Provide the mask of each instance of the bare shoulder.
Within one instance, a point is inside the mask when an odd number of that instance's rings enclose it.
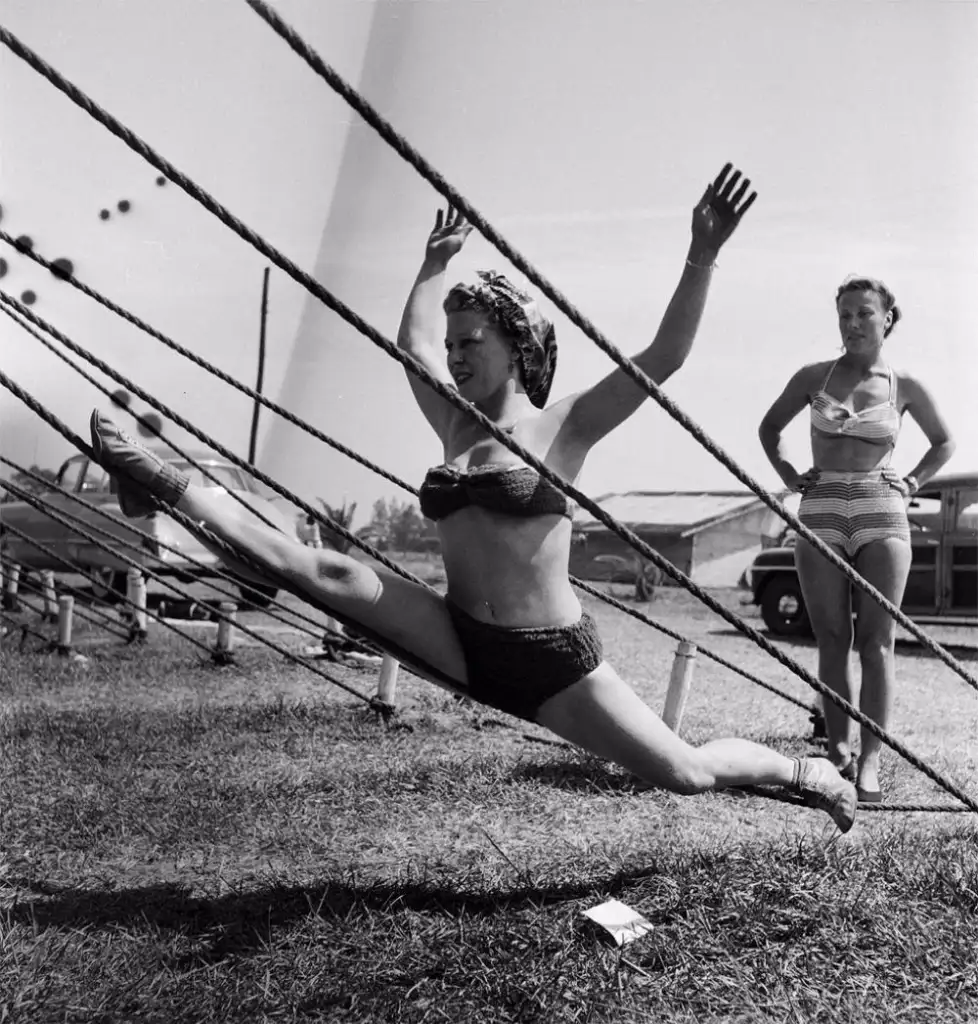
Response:
[[[893,368],[893,373],[897,388],[897,400],[901,408],[906,408],[922,402],[931,402],[930,394],[916,375]]]

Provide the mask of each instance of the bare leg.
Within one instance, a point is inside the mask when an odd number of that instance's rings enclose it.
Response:
[[[762,784],[786,786],[811,781],[811,787],[801,790],[824,798],[818,805],[829,812],[844,831],[851,827],[856,805],[855,789],[824,760],[810,760],[805,764],[754,742],[737,738],[722,738],[695,748],[676,735],[605,662],[586,678],[544,703],[537,714],[537,721],[561,737],[603,758],[614,762],[653,785],[686,795],[738,785]]]
[[[296,539],[256,521],[244,510],[223,503],[207,489],[190,485],[178,499],[176,508],[243,553],[269,573],[268,577],[258,576],[246,561],[233,565],[234,570],[256,580],[273,579],[301,598],[321,602],[340,616],[347,616],[464,685],[467,680],[464,656],[453,625],[440,595],[384,569],[375,569],[337,552],[307,547]],[[219,545],[210,546],[227,564],[233,561]],[[206,534],[197,535],[207,545]]]
[[[862,670],[860,710],[883,729],[888,728],[892,707],[895,675],[894,656],[896,624],[890,614],[860,590],[856,596],[856,643]],[[855,564],[858,572],[896,606],[901,604],[911,562],[911,547],[898,537],[870,542],[858,552]],[[879,760],[882,741],[864,727],[861,734],[858,780],[858,789],[871,793],[879,792]]]
[[[849,579],[803,538],[798,538],[795,551],[795,559],[803,595],[818,647],[818,676],[822,682],[845,700],[852,702],[852,684],[849,664],[853,638]],[[829,700],[823,701],[829,759],[838,767],[846,766],[851,757],[851,720],[846,713]]]

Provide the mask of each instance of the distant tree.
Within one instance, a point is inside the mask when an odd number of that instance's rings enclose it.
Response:
[[[383,497],[374,502],[370,521],[357,532],[357,536],[382,551],[387,551],[391,544],[391,511],[387,502]]]
[[[345,499],[341,506],[331,506],[320,496],[319,501],[322,506],[327,517],[345,529],[349,531],[357,506],[355,501],[348,506]],[[324,546],[328,546],[341,553],[347,552],[352,546],[352,542],[323,524],[317,522],[321,540]]]
[[[421,546],[421,539],[425,531],[425,522],[417,508],[412,504],[406,502],[399,506],[392,502],[391,514],[390,539],[392,548],[399,549],[402,553],[419,550]]]

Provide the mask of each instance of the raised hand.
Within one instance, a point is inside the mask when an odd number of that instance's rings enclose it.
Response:
[[[472,225],[467,221],[460,211],[449,205],[447,212],[437,211],[435,223],[427,241],[425,259],[445,264],[458,253],[472,229]]]
[[[692,229],[694,242],[703,252],[714,256],[731,235],[744,215],[758,197],[756,191],[748,192],[751,183],[749,179],[743,178],[740,171],[733,168],[732,164],[727,163],[713,182],[707,188],[693,212]]]

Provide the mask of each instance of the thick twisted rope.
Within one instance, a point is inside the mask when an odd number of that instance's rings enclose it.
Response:
[[[631,531],[622,526],[575,487],[556,474],[452,390],[430,375],[419,362],[399,349],[342,302],[233,215],[6,30],[0,28],[0,40],[73,101],[205,207],[280,268],[445,399],[480,424],[484,430],[575,501],[737,629],[875,735],[903,755],[936,782],[978,812],[978,805],[926,766],[859,711],[768,642],[766,638],[720,604],[664,559]],[[865,581],[714,445],[711,452],[828,558],[881,605],[976,690],[978,685],[967,670]],[[670,403],[651,380],[623,356],[547,283],[514,252],[511,258],[579,327],[622,366],[628,376],[683,423],[703,444],[711,440]],[[492,242],[487,223],[459,196],[455,203]],[[451,198],[447,184],[442,183],[438,190]]]
[[[93,535],[82,521],[67,514],[57,512],[49,505],[32,493],[6,481],[2,485],[19,499],[59,524],[67,527],[90,543],[154,577],[152,572],[125,555],[113,549]],[[173,632],[190,642],[209,655],[212,653],[208,647],[193,637],[184,633],[149,608],[139,608],[133,600],[126,596],[120,595],[120,599],[131,609],[144,612]],[[86,576],[91,582],[98,582],[94,576],[80,569],[63,556],[54,554],[57,559],[68,566],[72,572]]]
[[[72,571],[84,576],[92,583],[97,583],[97,578],[72,564],[46,545],[30,537],[18,528],[9,523],[4,523],[3,530],[12,534],[49,557],[69,566]],[[120,631],[118,621],[100,611],[96,616],[94,608],[89,611],[76,607],[72,610],[74,615],[125,640],[130,640],[129,634]],[[36,594],[43,595],[42,589],[21,579],[20,584]],[[18,564],[8,558],[0,558],[0,566],[13,567]],[[41,609],[40,614],[45,617],[47,612]],[[0,486],[6,486],[1,480]]]
[[[216,575],[220,579],[238,586],[239,582],[216,566],[210,566],[174,545],[143,534],[127,521],[110,513],[107,509],[93,504],[49,481],[30,470],[0,454],[0,463],[8,466],[27,477],[43,483],[52,491],[68,499],[113,524],[151,539],[158,547],[177,555],[194,567]],[[319,638],[325,633],[347,642],[365,653],[376,654],[377,650],[358,643],[345,635],[326,627],[310,617],[300,612],[294,612],[276,601],[275,606],[316,627],[315,632],[270,608],[262,610],[264,614],[285,625],[299,629],[310,637]],[[110,537],[113,543],[144,557],[145,549],[136,543],[106,531],[104,535]],[[240,595],[210,582],[210,587],[217,594],[238,603]],[[181,596],[190,597],[188,593],[174,587]],[[8,523],[3,527],[18,532]],[[0,486],[5,486],[1,480]]]
[[[417,498],[419,493],[417,488],[350,449],[222,371],[217,367],[156,330],[150,325],[70,275],[66,276],[59,271],[59,275],[85,294],[171,349],[184,356],[219,379],[266,406],[312,436],[326,443],[338,451]],[[620,610],[677,641],[691,642],[685,637],[571,575],[570,580],[573,585],[601,601]],[[771,684],[761,680],[706,648],[696,645],[699,652],[706,657],[807,711],[811,712],[815,709]],[[111,398],[111,393],[38,333],[25,324],[5,307],[0,307],[3,311],[96,387]],[[52,270],[52,264],[33,250],[28,250],[24,253],[47,269]],[[0,239],[14,245],[14,240],[0,228]],[[194,461],[168,442],[189,461]]]
[[[930,767],[901,742],[893,738],[859,710],[829,689],[799,665],[774,649],[778,657],[817,690],[847,711],[851,717],[869,730],[940,786],[974,811],[978,813],[978,803],[963,792],[952,782]],[[294,592],[309,603],[343,620],[342,616],[326,606],[315,596],[304,591],[297,591],[292,581],[276,570],[206,530],[176,510],[171,509],[177,520],[185,523],[187,528],[212,540],[218,548],[229,549],[232,556],[255,566],[255,571],[279,583],[282,588]],[[455,692],[465,693],[464,687],[411,653],[402,651],[385,639],[374,635],[361,624],[354,623],[355,627],[365,635],[376,640],[395,657],[407,664],[423,665],[425,669],[420,674]],[[0,370],[0,383],[78,448],[84,444],[70,429]],[[377,708],[380,703],[374,698],[368,702]],[[298,661],[291,653],[281,650],[286,656]],[[324,673],[318,673],[329,680],[336,682]],[[733,620],[740,621],[735,615],[728,613]],[[343,689],[351,689],[338,682]]]
[[[251,554],[228,542],[172,506],[168,511],[169,515],[212,547],[247,566],[259,576],[294,594],[311,606],[335,618],[386,651],[416,674],[452,692],[467,695],[467,688],[459,681],[398,644],[323,602],[318,596],[298,587],[293,580]],[[0,369],[0,383],[79,450],[94,458],[91,446]],[[274,481],[255,470],[254,475],[302,508],[304,503]],[[120,382],[156,408],[161,408],[160,403],[130,382],[121,377]],[[367,701],[387,718],[396,709],[375,697]],[[437,592],[395,564],[398,574],[433,593]],[[212,441],[214,447],[236,464],[245,464],[237,457]],[[290,652],[282,652],[291,660],[300,661]],[[107,367],[104,371],[117,380],[115,373]],[[317,670],[318,674],[331,681],[336,681]],[[195,427],[187,424],[187,428],[198,434]],[[0,292],[0,301],[8,301]],[[337,682],[344,689],[350,688]]]
[[[264,5],[255,0],[246,0],[271,25],[413,166],[470,219],[491,242],[532,280],[582,331],[620,365],[629,378],[667,410],[720,461],[829,560],[972,687],[978,690],[978,681],[954,658],[865,580],[759,484],[752,479],[662,392],[655,383],[606,339],[598,330],[528,263],[376,112]],[[430,375],[418,361],[395,346],[345,304],[266,241],[36,54],[7,30],[0,27],[0,40],[57,88],[276,265],[442,397],[480,424],[487,433],[522,459],[683,586],[691,590],[695,585],[631,532],[624,529],[573,486],[558,476],[451,389]],[[703,591],[693,590],[707,605],[744,633],[744,627],[730,618],[718,603],[701,596]],[[748,634],[761,641],[760,634],[752,630]],[[776,658],[773,647],[763,647]]]
[[[116,556],[171,589],[180,592],[179,588],[165,577],[108,546],[91,532],[91,524],[84,524],[76,517],[59,513],[26,491],[7,482],[4,486],[34,508],[75,532],[98,547]],[[330,675],[242,623],[235,621],[234,627],[294,663],[303,667],[362,701],[373,708],[391,713],[392,709],[387,703],[362,693]],[[174,626],[158,613],[146,608],[140,610],[210,655],[214,653],[208,646]],[[229,617],[218,611],[216,616],[223,621],[231,622]],[[136,604],[126,597],[126,603],[135,608]],[[99,530],[105,535],[112,537],[108,532]]]
[[[25,323],[12,311],[0,304],[0,311],[9,317],[99,391],[112,399],[111,391],[89,374],[38,332]],[[274,599],[270,604],[316,627],[316,633],[306,629],[311,637],[325,632],[351,643],[355,642],[337,631],[329,629],[302,612],[289,609]],[[216,567],[212,569],[171,545],[159,541],[154,538],[154,542],[164,549],[185,557],[193,564],[200,568],[207,568],[226,581],[239,585],[240,581]],[[223,488],[223,484],[215,476],[172,441],[166,440],[167,444],[181,457]],[[250,513],[275,530],[280,528],[233,491],[227,490],[228,494]],[[0,460],[16,470],[41,482],[42,478],[0,456]],[[99,514],[107,515],[105,510],[97,508],[66,492],[62,492]],[[296,625],[276,613],[266,610],[270,616],[290,625]],[[237,595],[215,588],[219,593],[237,600]],[[122,407],[139,421],[139,416],[127,407]],[[128,526],[123,521],[109,517],[119,525]],[[49,481],[42,481],[49,486]]]
[[[103,373],[133,393],[173,422],[209,446],[235,465],[245,470],[306,513],[323,522],[331,529],[399,576],[434,592],[431,587],[385,556],[363,540],[317,510],[208,435],[130,379],[66,336],[56,328],[4,291],[0,290],[0,304],[6,305],[43,330],[67,348],[96,367]],[[92,456],[91,446],[83,441],[80,450]]]
[[[89,383],[108,397],[116,404],[110,391],[62,352],[53,343],[20,319],[14,311],[6,306],[0,305],[0,310],[62,361]],[[222,481],[176,443],[161,435],[157,436],[175,453],[200,472],[204,477],[223,489],[225,485]],[[278,530],[281,528],[259,510],[251,506],[235,491],[227,489],[229,496],[242,507],[272,529]],[[144,423],[141,416],[124,404],[122,408],[140,423]]]
[[[523,448],[453,390],[431,376],[419,362],[392,343],[324,287],[227,210],[213,198],[9,32],[0,27],[0,40],[70,99],[160,171],[303,287],[450,403],[480,424],[484,430],[588,511],[615,533],[782,663],[782,656],[757,633],[709,597],[661,556]],[[246,0],[329,82],[411,164],[470,219],[491,242],[532,280],[579,328],[620,365],[626,374],[670,413],[745,484],[827,558],[972,687],[978,690],[978,681],[954,658],[865,580],[727,456],[693,421],[689,420],[637,366],[625,357],[525,260],[395,132],[393,128],[272,13],[255,0]],[[319,511],[310,510],[314,518],[320,519]]]
[[[726,468],[862,590],[977,691],[978,682],[966,669],[894,604],[860,575],[828,545],[818,537],[775,497],[736,463],[704,430],[675,404],[650,377],[616,347],[532,264],[527,260],[378,112],[307,44],[264,0],[244,0],[260,17],[411,166],[474,225],[490,243],[545,294],[561,312],[621,368],[632,381],[652,398]]]
[[[82,282],[72,274],[67,275],[33,249],[17,250],[49,271],[56,272],[59,279],[65,281],[96,302],[223,382],[240,392],[353,461],[369,469],[398,486],[405,486],[393,475],[371,463],[358,453],[295,415],[284,407],[228,374],[202,357],[160,332],[130,311],[118,305],[102,294]],[[0,228],[0,240],[16,247],[16,240]]]

